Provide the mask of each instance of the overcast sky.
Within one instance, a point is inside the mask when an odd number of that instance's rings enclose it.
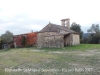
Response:
[[[61,24],[60,20],[66,18],[70,18],[70,23],[75,22],[81,25],[82,30],[85,32],[87,32],[87,30],[93,23],[96,24],[100,24],[100,0],[0,0],[0,35],[5,33],[6,29],[7,30],[11,31],[14,35],[19,34],[27,33],[31,32],[31,30],[35,31],[39,31],[40,30],[49,23],[49,20],[52,23],[61,25]]]

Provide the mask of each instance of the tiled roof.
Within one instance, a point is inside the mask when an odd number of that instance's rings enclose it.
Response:
[[[60,32],[60,30],[63,30],[70,33],[77,33],[77,32],[67,28],[67,27],[54,24],[50,23],[46,26],[40,31],[38,32]]]

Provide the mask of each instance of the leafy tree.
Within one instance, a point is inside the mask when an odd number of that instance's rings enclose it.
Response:
[[[0,39],[0,44],[2,41],[0,37]]]
[[[100,43],[100,35],[99,24],[91,24],[93,25],[89,28],[91,29],[86,30],[91,33],[90,37],[87,39],[90,39],[89,43],[94,44],[96,44]]]
[[[8,44],[12,42],[13,40],[13,33],[9,32],[11,31],[6,31],[4,35],[3,33],[1,36],[2,42]],[[9,48],[9,45],[8,46]]]
[[[1,36],[1,40],[2,38],[3,43],[7,43],[7,44],[13,41],[13,33],[9,32],[11,31],[6,31],[4,35],[3,33]]]
[[[74,22],[73,22],[70,29],[71,29],[79,33],[80,35],[80,40],[82,37],[83,31],[81,30],[81,26],[78,24]]]
[[[26,37],[24,36],[22,36],[22,43],[21,43],[25,48],[26,42]]]
[[[99,24],[92,24],[91,28],[87,30],[88,32],[95,33],[99,33],[100,32],[99,28]]]

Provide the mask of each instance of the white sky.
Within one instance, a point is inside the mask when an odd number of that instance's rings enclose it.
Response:
[[[85,32],[87,32],[87,31],[93,23],[96,24],[100,24],[100,0],[0,0],[0,35],[5,33],[6,29],[7,30],[11,31],[14,35],[19,34],[31,32],[31,30],[35,31],[39,31],[40,30],[50,22],[55,24],[59,24],[60,26],[60,20],[66,18],[70,18],[71,23],[74,22],[75,22],[81,25],[82,30]]]

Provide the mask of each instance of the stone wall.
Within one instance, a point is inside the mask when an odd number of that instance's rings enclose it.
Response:
[[[37,38],[37,48],[43,48],[45,46],[44,39],[45,41],[45,36],[54,35],[58,34],[55,32],[45,32],[43,33],[38,33]]]
[[[37,38],[37,48],[50,47],[50,48],[53,47],[60,48],[65,46],[63,45],[67,46],[76,45],[80,44],[80,41],[79,34],[74,34],[72,33],[64,35],[56,35],[59,33],[53,32],[45,32],[43,33],[38,33]]]
[[[64,47],[64,43],[63,36],[61,35],[57,36],[46,36],[44,39],[44,47],[49,47],[52,48],[50,47],[54,48],[52,47],[59,48]]]
[[[37,48],[42,48],[43,47],[44,39],[44,33],[38,33],[37,38]]]
[[[72,45],[76,45],[80,44],[80,38],[79,34],[72,34]]]

